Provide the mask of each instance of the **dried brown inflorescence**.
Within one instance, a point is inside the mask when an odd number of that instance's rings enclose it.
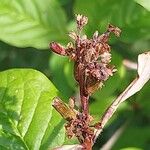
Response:
[[[112,66],[110,65],[111,59],[111,53],[110,47],[108,43],[109,37],[111,32],[115,34],[117,36],[119,36],[121,31],[119,28],[109,24],[108,28],[105,33],[99,35],[98,31],[96,31],[91,39],[88,39],[86,35],[82,35],[81,32],[83,28],[88,22],[88,18],[82,15],[76,15],[77,31],[75,32],[70,32],[69,35],[73,42],[68,42],[67,47],[63,47],[63,46],[55,42],[50,43],[50,47],[52,51],[58,54],[63,56],[67,56],[72,60],[74,61],[74,75],[75,79],[78,83],[80,90],[81,107],[81,112],[76,112],[76,117],[75,119],[71,119],[66,126],[66,127],[69,137],[71,137],[74,135],[79,138],[80,143],[82,143],[86,148],[90,149],[92,144],[92,140],[93,130],[89,125],[91,119],[90,118],[88,105],[89,101],[89,96],[93,93],[98,89],[102,87],[103,83],[117,70]]]

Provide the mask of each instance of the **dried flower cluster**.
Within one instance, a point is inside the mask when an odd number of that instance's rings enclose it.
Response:
[[[50,47],[52,51],[58,54],[63,56],[67,56],[72,60],[75,62],[74,65],[74,76],[76,81],[77,81],[80,88],[80,95],[82,110],[81,112],[76,112],[76,118],[69,121],[66,127],[69,136],[71,137],[74,135],[79,138],[80,143],[81,143],[87,148],[91,144],[92,146],[92,140],[93,130],[90,126],[89,128],[90,118],[88,105],[89,101],[89,96],[102,86],[103,84],[116,70],[113,66],[110,65],[111,59],[110,47],[108,43],[109,37],[111,32],[115,34],[117,36],[119,36],[121,31],[119,28],[112,25],[109,25],[107,30],[104,34],[99,35],[98,31],[96,31],[91,39],[88,39],[86,35],[82,35],[81,32],[83,28],[88,22],[88,18],[82,15],[77,15],[76,18],[77,27],[77,31],[75,32],[70,32],[69,35],[73,41],[73,42],[68,42],[67,47],[63,47],[63,46],[55,42],[50,43]]]

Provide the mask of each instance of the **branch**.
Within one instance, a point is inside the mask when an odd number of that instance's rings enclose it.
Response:
[[[115,112],[121,103],[123,102],[130,97],[136,93],[141,90],[141,89],[150,78],[150,51],[139,55],[138,58],[138,77],[135,78],[131,83],[125,90],[125,91],[120,94],[117,99],[115,99],[112,103],[107,109],[101,119],[99,123],[99,126],[95,129],[94,134],[94,142],[101,133],[104,127],[109,120]]]

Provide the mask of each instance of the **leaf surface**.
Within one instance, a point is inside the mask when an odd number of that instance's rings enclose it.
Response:
[[[48,43],[52,40],[55,40],[60,42],[64,41],[64,34],[66,33],[65,28],[66,19],[63,11],[59,5],[56,0],[44,0],[44,2],[40,0],[0,0],[0,40],[19,47],[33,47],[41,49],[44,49],[48,47]]]
[[[12,150],[38,150],[36,149],[44,150],[55,147],[59,145],[63,144],[65,136],[63,125],[63,121],[56,111],[51,107],[52,100],[58,93],[57,89],[54,86],[43,74],[35,70],[29,69],[14,69],[6,71],[0,73],[0,146],[7,150],[7,149]]]

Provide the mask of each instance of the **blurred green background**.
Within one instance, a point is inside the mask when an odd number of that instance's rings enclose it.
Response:
[[[112,62],[117,67],[118,71],[112,78],[107,81],[103,89],[94,94],[91,98],[90,105],[91,114],[98,120],[106,108],[117,95],[135,78],[137,74],[135,70],[128,70],[122,63],[125,58],[136,63],[138,54],[150,50],[150,0],[66,0],[0,0],[0,69],[1,71],[13,68],[34,68],[44,73],[54,84],[58,88],[62,94],[64,99],[67,101],[69,97],[78,94],[77,85],[73,78],[73,64],[66,58],[53,54],[48,48],[49,42],[56,41],[65,45],[69,40],[67,32],[71,30],[75,30],[75,22],[74,18],[75,14],[84,14],[89,18],[89,22],[84,31],[90,38],[96,29],[102,34],[106,30],[108,23],[110,23],[121,28],[122,32],[121,37],[117,38],[112,35],[110,42],[112,49]],[[139,93],[131,97],[128,101],[121,105],[119,109],[108,124],[101,136],[97,141],[94,147],[95,150],[99,149],[113,136],[117,129],[127,123],[121,134],[113,145],[111,149],[116,150],[122,149],[127,150],[150,150],[150,83],[149,81]]]

